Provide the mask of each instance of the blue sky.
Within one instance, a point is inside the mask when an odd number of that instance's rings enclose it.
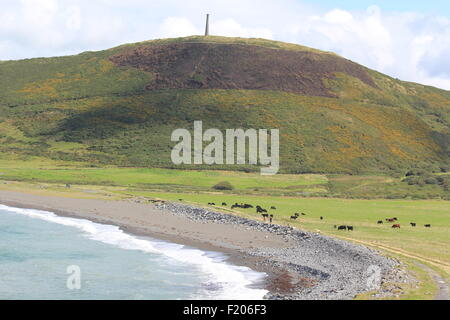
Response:
[[[363,10],[372,5],[377,5],[384,11],[395,11],[400,12],[409,11],[444,15],[448,17],[450,16],[450,1],[446,0],[422,0],[418,1],[406,0],[384,0],[380,1],[360,0],[320,0],[318,1],[309,1],[312,3],[317,3],[317,6],[326,9],[330,9],[339,8],[347,10]]]
[[[215,35],[246,37],[258,37],[290,42],[335,52],[349,59],[397,78],[431,85],[450,90],[450,7],[450,1],[438,0],[419,1],[391,0],[374,1],[364,0],[318,1],[296,0],[231,0],[225,1],[207,0],[5,0],[0,0],[0,60],[19,59],[46,56],[56,56],[74,54],[89,50],[100,50],[127,43],[159,38],[184,36],[203,33],[205,12],[211,13],[211,33]]]

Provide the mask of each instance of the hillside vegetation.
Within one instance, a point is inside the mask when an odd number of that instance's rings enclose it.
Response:
[[[446,171],[449,165],[450,123],[450,92],[418,84],[400,81],[359,65],[334,54],[291,44],[265,40],[216,37],[187,37],[176,39],[165,39],[125,45],[100,52],[87,52],[74,56],[0,62],[0,154],[24,160],[36,156],[54,160],[77,161],[96,166],[111,165],[141,167],[173,167],[169,155],[174,144],[170,140],[171,132],[177,128],[192,129],[194,120],[203,120],[204,128],[280,128],[281,171],[285,173],[348,173],[405,172],[410,169],[424,169],[430,172]],[[227,166],[218,169],[256,171],[257,167]]]

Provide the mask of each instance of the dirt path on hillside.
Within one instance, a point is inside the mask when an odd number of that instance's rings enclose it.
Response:
[[[430,264],[438,267],[448,273],[450,268],[450,265],[445,262],[440,260],[427,258],[414,254],[408,252],[401,249],[391,247],[366,241],[363,241],[345,237],[341,237],[341,238],[363,244],[369,246],[377,248],[397,254],[411,258],[415,260],[419,260]],[[433,279],[436,284],[438,291],[435,296],[433,300],[450,300],[449,295],[449,283],[437,272],[431,268],[417,261],[414,261],[415,265],[422,269]]]

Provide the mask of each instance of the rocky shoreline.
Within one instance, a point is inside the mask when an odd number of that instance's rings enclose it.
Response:
[[[221,252],[228,256],[229,263],[247,267],[259,272],[264,272],[268,275],[263,282],[253,284],[254,287],[266,289],[269,293],[264,298],[269,299],[297,299],[301,300],[320,299],[353,299],[357,294],[372,290],[369,285],[381,283],[381,288],[372,293],[375,298],[396,297],[402,294],[401,283],[414,284],[416,280],[409,275],[399,261],[383,256],[378,252],[363,246],[323,235],[245,218],[231,214],[180,203],[175,203],[145,198],[135,198],[123,200],[88,199],[30,194],[11,191],[0,191],[0,203],[14,207],[50,211],[62,216],[84,219],[99,223],[115,225],[128,233],[167,241],[197,248],[204,251]]]
[[[268,248],[240,249],[243,254],[258,258],[258,263],[261,268],[283,270],[280,275],[279,284],[267,289],[271,291],[266,295],[265,299],[290,299],[313,300],[321,299],[334,300],[345,300],[352,299],[358,294],[376,289],[377,296],[393,296],[397,293],[392,291],[392,286],[382,285],[388,282],[404,282],[408,276],[399,266],[399,261],[381,255],[375,250],[360,245],[318,234],[303,231],[290,227],[271,224],[184,204],[165,202],[159,202],[155,204],[158,209],[168,211],[175,215],[182,216],[198,223],[228,224],[241,229],[263,231],[281,236],[292,245],[286,248]]]

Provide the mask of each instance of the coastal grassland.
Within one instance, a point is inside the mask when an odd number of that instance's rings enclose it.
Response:
[[[31,161],[21,161],[14,159],[0,161],[0,179],[8,183],[0,185],[4,188],[16,185],[12,181],[21,182],[39,189],[59,190],[85,193],[89,189],[91,194],[101,194],[105,192],[113,197],[140,196],[150,198],[158,198],[176,201],[183,199],[187,202],[203,206],[210,202],[218,204],[226,202],[229,206],[217,208],[230,211],[230,205],[236,202],[243,203],[258,204],[265,208],[278,207],[273,211],[277,223],[289,224],[310,230],[317,230],[332,235],[349,237],[356,240],[369,241],[411,252],[424,257],[449,263],[450,254],[447,248],[449,240],[450,202],[436,199],[430,200],[392,199],[385,199],[389,194],[410,189],[410,193],[418,192],[423,193],[428,189],[436,186],[410,186],[393,177],[385,176],[366,176],[322,175],[318,174],[262,176],[256,173],[251,173],[224,171],[188,171],[152,168],[119,168],[115,167],[99,168],[88,168],[78,164],[37,158]],[[376,221],[396,217],[403,228],[394,231],[389,224],[377,225]],[[229,181],[234,188],[232,191],[220,192],[211,187],[222,181]],[[338,232],[333,226],[342,224],[355,226],[355,232]],[[236,213],[258,219],[262,218],[252,209],[242,210],[238,209]],[[375,189],[380,193],[372,200],[339,198],[340,196],[352,198],[373,193]],[[307,213],[296,221],[291,221],[289,217],[296,212]],[[424,229],[423,224],[432,224],[432,228]],[[409,226],[410,221],[419,225],[415,228]],[[71,184],[72,188],[68,190],[65,184]]]
[[[342,236],[350,239],[367,241],[404,251],[434,261],[443,262],[450,267],[449,237],[450,205],[449,201],[435,200],[369,200],[310,198],[251,196],[244,196],[225,194],[183,194],[138,192],[134,194],[154,198],[158,198],[176,201],[181,198],[186,202],[204,206],[211,202],[216,203],[218,209],[229,210],[232,203],[247,203],[268,208],[275,206],[277,210],[270,210],[275,216],[275,222],[335,236]],[[378,226],[377,221],[396,216],[402,227],[400,230],[391,228],[392,224],[386,223]],[[233,212],[255,219],[261,219],[260,215],[255,213],[255,209],[233,209]],[[355,232],[340,231],[335,229],[334,225],[351,225],[355,227]],[[306,214],[306,216],[300,216],[296,222],[289,218],[296,212]],[[417,227],[408,226],[411,221],[417,223]],[[424,228],[424,224],[431,224],[433,228]],[[223,207],[219,205],[225,201],[229,206]],[[320,220],[321,215],[324,219]]]
[[[126,179],[131,179],[135,173],[124,172],[122,178],[113,172],[115,168],[103,172],[103,176],[98,175],[90,176],[89,181],[98,180],[93,184],[75,184],[72,176],[58,176],[59,181],[43,182],[45,175],[33,177],[30,172],[28,178],[21,181],[10,181],[3,176],[7,165],[3,164],[0,177],[0,190],[6,190],[64,197],[122,200],[129,199],[142,202],[151,199],[161,199],[190,204],[254,219],[263,219],[252,209],[230,209],[231,204],[238,202],[250,203],[268,208],[275,206],[277,210],[268,210],[275,215],[275,223],[286,225],[345,239],[373,247],[404,261],[412,261],[409,267],[420,282],[419,287],[405,287],[408,299],[431,299],[436,289],[433,278],[412,262],[418,261],[432,267],[441,274],[443,278],[449,279],[450,263],[450,255],[448,250],[450,227],[450,202],[441,200],[391,200],[383,199],[365,200],[330,198],[309,198],[243,193],[240,188],[251,185],[255,182],[242,180],[242,184],[232,192],[223,193],[199,187],[197,192],[187,192],[187,188],[178,190],[166,185],[162,187],[130,183],[118,184]],[[390,224],[377,225],[376,221],[397,216],[402,227],[399,231],[392,229]],[[314,183],[321,183],[321,177],[300,177],[292,182],[314,187]],[[333,225],[354,225],[354,232],[337,231]],[[116,177],[104,180],[117,179],[115,185],[101,184],[101,177],[106,177],[106,173]],[[224,176],[214,176],[201,178],[199,184],[214,182]],[[296,222],[289,219],[294,212],[304,212],[307,216],[301,216]],[[171,176],[163,171],[159,177],[165,184]],[[418,226],[414,228],[409,226],[409,222],[416,222]],[[194,178],[195,173],[189,173],[187,180]],[[208,202],[215,202],[217,206],[207,206]],[[65,186],[65,182],[73,184],[70,189]],[[424,224],[432,224],[432,228],[424,228]],[[276,186],[277,181],[272,181],[272,188]],[[84,173],[88,173],[90,169],[81,169]],[[143,181],[134,176],[135,182]],[[221,206],[222,202],[226,202],[228,206]],[[224,174],[235,175],[232,173],[218,172]],[[11,162],[8,166],[18,166]],[[165,188],[172,190],[166,193]],[[157,169],[152,173],[157,175]],[[276,187],[283,187],[282,183]],[[320,220],[321,215],[325,220]]]
[[[113,166],[101,167],[93,164],[89,165],[84,162],[77,162],[58,160],[52,160],[45,157],[24,156],[1,154],[0,159],[0,179],[14,181],[31,181],[53,183],[108,186],[123,186],[139,190],[165,192],[199,192],[208,193],[213,191],[213,186],[220,182],[227,181],[234,187],[233,193],[249,195],[348,198],[371,199],[447,199],[449,195],[442,186],[435,184],[410,185],[402,181],[404,176],[391,176],[379,174],[366,175],[324,174],[280,174],[273,176],[263,176],[255,172],[212,170],[184,170],[157,168],[126,168]],[[439,176],[448,176],[448,173],[443,173]],[[64,144],[67,149],[70,145]]]
[[[258,173],[246,173],[229,171],[181,170],[150,168],[126,168],[108,167],[104,168],[68,166],[63,162],[50,161],[45,159],[37,160],[33,162],[12,160],[0,161],[0,176],[2,180],[35,181],[54,183],[92,185],[126,186],[144,189],[156,189],[175,188],[181,190],[189,190],[196,189],[200,191],[211,191],[211,187],[222,181],[229,181],[237,191],[254,192],[273,192],[285,190],[289,192],[297,190],[318,190],[329,181],[325,175],[315,174],[294,175],[288,174],[269,176],[262,176]],[[61,166],[56,166],[57,162]]]
[[[224,194],[186,194],[137,192],[132,194],[141,196],[168,200],[176,202],[182,199],[182,203],[188,203],[238,215],[253,219],[263,220],[260,215],[255,213],[255,209],[229,209],[234,202],[256,204],[268,209],[274,205],[277,209],[268,211],[274,215],[274,222],[351,241],[374,248],[407,263],[407,267],[417,280],[419,284],[407,284],[401,283],[395,284],[399,292],[407,293],[396,298],[403,299],[433,299],[438,287],[431,273],[419,265],[424,264],[439,274],[447,283],[450,279],[450,252],[448,248],[450,241],[450,202],[441,200],[389,200],[385,199],[371,200],[282,197],[258,196],[244,196]],[[402,229],[392,229],[392,223],[385,222],[379,226],[376,221],[396,217]],[[349,225],[354,227],[354,231],[339,231],[333,227],[336,225]],[[304,212],[307,216],[300,216],[295,222],[289,218],[296,212]],[[363,295],[360,299],[373,298],[368,295]],[[208,202],[214,202],[217,206],[208,206]],[[415,222],[417,227],[410,226],[409,222]],[[424,224],[431,224],[431,228],[425,228]],[[221,206],[222,202],[226,202],[227,206]]]

